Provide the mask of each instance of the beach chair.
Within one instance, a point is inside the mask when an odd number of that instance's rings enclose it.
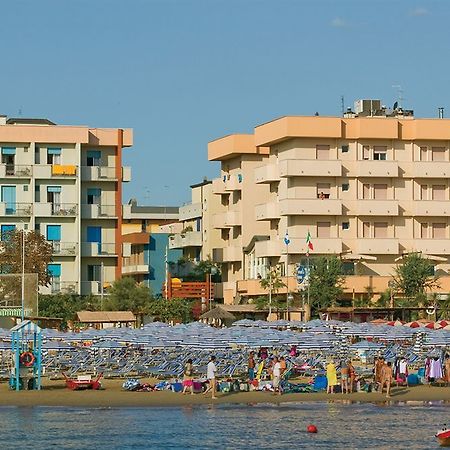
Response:
[[[87,389],[96,390],[100,389],[101,385],[100,380],[104,374],[102,373],[99,374],[96,379],[92,379],[91,375],[80,375],[75,379],[68,377],[63,371],[62,374],[65,379],[67,388],[73,390],[85,390]]]

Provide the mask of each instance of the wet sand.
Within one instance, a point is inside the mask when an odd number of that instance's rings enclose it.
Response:
[[[329,394],[323,393],[301,393],[287,394],[280,396],[267,392],[217,393],[218,399],[213,401],[209,395],[196,394],[192,395],[184,395],[168,391],[146,392],[131,392],[122,390],[123,380],[114,380],[108,379],[102,381],[103,389],[98,391],[71,391],[65,387],[65,380],[53,380],[43,379],[42,391],[11,391],[6,383],[0,383],[0,406],[56,406],[79,407],[121,407],[176,406],[210,404],[239,403],[245,404],[266,403],[332,401],[345,401],[373,403],[386,402],[386,396],[378,393]],[[415,387],[392,387],[390,402],[411,402],[450,401],[450,387],[445,387],[413,386]],[[155,380],[141,380],[141,382],[152,382]]]

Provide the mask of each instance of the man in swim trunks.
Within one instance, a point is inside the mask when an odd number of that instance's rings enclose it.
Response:
[[[349,393],[348,381],[349,379],[349,369],[346,363],[347,362],[342,362],[341,369],[341,392],[345,394],[345,393]]]
[[[393,378],[392,368],[392,364],[393,363],[389,362],[387,364],[383,364],[381,368],[381,391],[379,392],[383,393],[384,387],[386,384],[386,398],[390,398],[390,393],[391,385]]]

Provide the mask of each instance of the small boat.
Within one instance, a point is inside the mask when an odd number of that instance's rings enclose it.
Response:
[[[438,432],[435,435],[441,447],[450,447],[450,429],[445,426],[444,427],[444,428]]]

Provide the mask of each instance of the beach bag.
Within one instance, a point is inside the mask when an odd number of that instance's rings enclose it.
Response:
[[[249,387],[248,383],[240,383],[239,388],[240,391],[243,392],[247,392],[249,391]]]
[[[178,382],[176,382],[171,384],[171,390],[174,392],[182,392],[183,388],[182,383]]]
[[[314,385],[314,390],[325,390],[327,387],[327,380],[326,376],[320,375],[319,375],[314,378],[314,382],[313,387]]]

